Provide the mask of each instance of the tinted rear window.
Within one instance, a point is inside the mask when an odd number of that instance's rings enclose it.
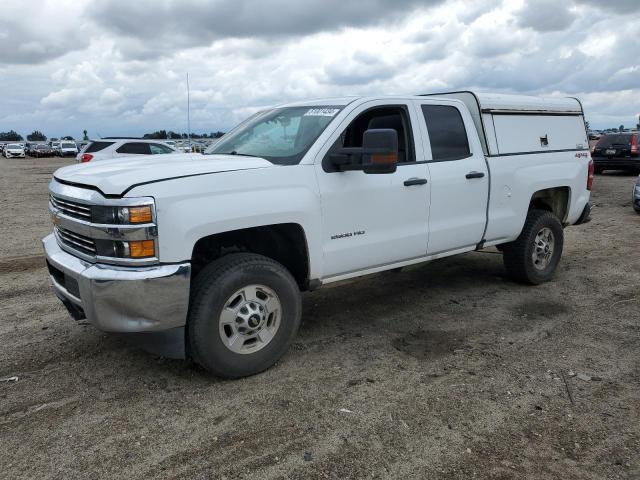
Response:
[[[432,153],[433,161],[455,160],[470,156],[470,149],[464,123],[460,113],[458,109],[452,106],[436,105],[422,105],[422,110],[427,126]]]
[[[115,142],[101,142],[97,141],[99,142],[92,142],[90,143],[85,151],[85,153],[92,153],[100,151],[111,145]]]
[[[138,142],[132,142],[130,143],[126,143],[117,148],[116,152],[123,154],[142,154],[146,155],[151,153],[148,143]]]
[[[615,145],[629,145],[631,142],[632,134],[615,134],[613,135],[606,135],[601,137],[597,144],[598,147],[602,147],[604,148]]]

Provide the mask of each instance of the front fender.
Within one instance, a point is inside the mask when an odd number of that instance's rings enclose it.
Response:
[[[253,227],[287,223],[300,224],[305,234],[308,249],[310,278],[318,278],[321,270],[321,246],[318,241],[321,237],[321,216],[320,203],[313,165],[297,165],[293,166],[275,166],[271,168],[225,172],[161,181],[138,187],[129,192],[128,196],[151,196],[155,198],[158,221],[159,260],[163,263],[176,263],[190,260],[196,242],[201,238],[219,233]]]

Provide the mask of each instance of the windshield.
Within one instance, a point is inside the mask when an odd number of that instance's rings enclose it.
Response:
[[[284,165],[291,165],[298,164],[306,152],[342,107],[330,106],[315,106],[311,107],[289,107],[266,110],[255,115],[241,124],[206,150],[205,155],[226,154],[261,157],[275,164]]]
[[[11,149],[18,149],[22,148],[22,146],[18,144],[10,144],[6,146],[8,147],[6,148]]]
[[[63,143],[62,146],[62,148],[76,148],[76,145],[71,143]]]

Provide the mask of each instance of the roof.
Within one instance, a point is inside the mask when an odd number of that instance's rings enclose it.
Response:
[[[582,108],[580,103],[577,99],[568,97],[546,97],[508,94],[475,92],[469,91],[459,91],[455,92],[445,92],[434,94],[425,94],[428,96],[447,98],[455,98],[463,101],[472,112],[478,108],[482,111],[518,111],[522,112],[526,111],[533,112],[582,113]]]
[[[482,110],[517,110],[540,111],[565,112],[581,112],[582,108],[578,100],[574,98],[564,97],[545,97],[484,93],[476,93],[479,102]]]
[[[287,107],[325,105],[345,106],[355,101],[364,101],[384,98],[393,99],[406,99],[411,98],[420,99],[425,96],[448,98],[456,98],[464,101],[465,97],[472,95],[478,100],[481,110],[504,110],[552,112],[569,112],[582,113],[581,103],[576,99],[567,97],[545,97],[507,94],[464,91],[457,92],[445,92],[421,95],[404,95],[356,96],[315,99],[288,103],[281,105]]]

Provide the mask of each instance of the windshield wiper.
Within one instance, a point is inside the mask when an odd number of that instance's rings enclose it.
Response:
[[[255,157],[255,155],[240,153],[234,150],[235,151],[227,152],[214,152],[207,154],[210,155],[229,155],[240,156],[251,157]]]
[[[246,154],[242,153],[240,153],[234,150],[229,153],[231,155],[243,156],[250,157],[254,157],[255,155]]]

